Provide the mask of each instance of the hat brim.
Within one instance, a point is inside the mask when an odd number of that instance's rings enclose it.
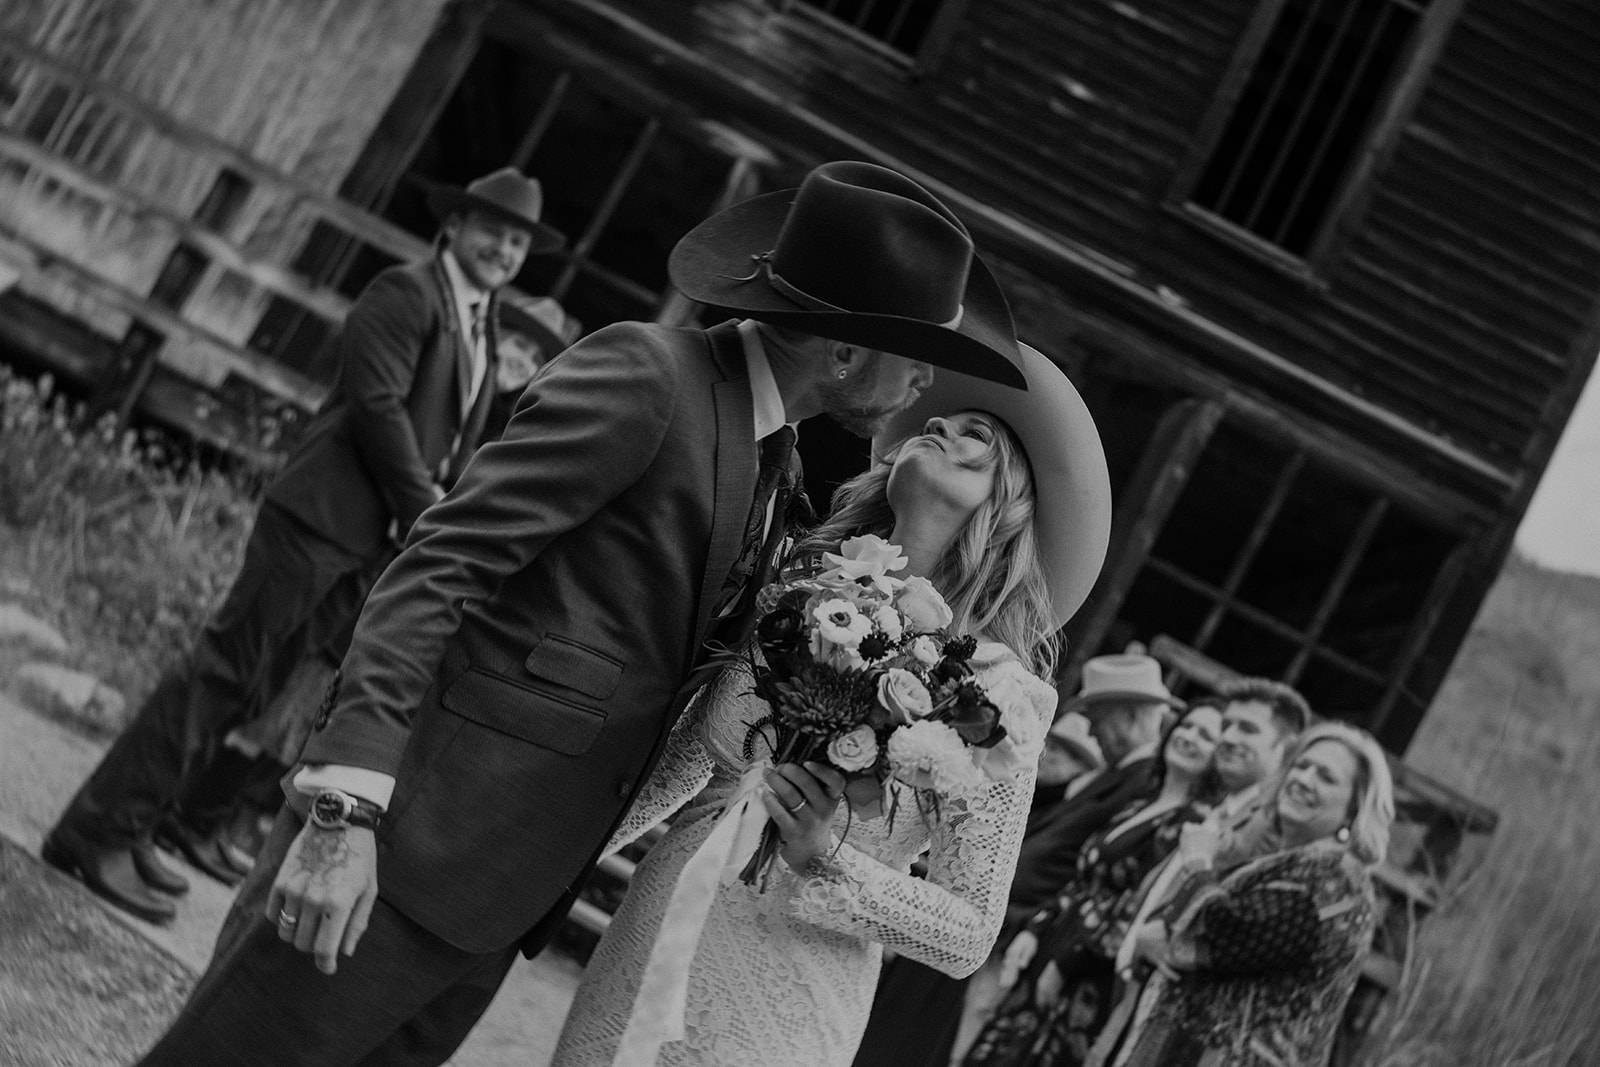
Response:
[[[540,347],[544,362],[549,360],[568,348],[568,343],[542,322],[508,302],[501,301],[498,306],[498,329],[502,331],[515,331],[526,336]]]
[[[1103,690],[1088,694],[1081,694],[1069,699],[1061,705],[1061,714],[1076,710],[1082,713],[1095,709],[1102,705],[1114,703],[1161,703],[1178,710],[1183,710],[1188,705],[1176,696],[1156,694],[1140,690]]]
[[[508,209],[497,202],[475,195],[455,186],[432,184],[427,189],[427,202],[431,211],[441,223],[453,214],[474,211],[507,220],[530,231],[531,237],[528,254],[544,254],[555,250],[566,244],[566,236],[559,231],[537,220]]]
[[[698,225],[680,240],[669,257],[668,272],[674,284],[685,296],[718,310],[913,359],[1021,390],[1028,388],[1007,301],[988,267],[975,254],[969,271],[959,325],[952,327],[902,316],[804,308],[777,292],[761,273],[747,281],[757,264],[752,257],[772,250],[798,190],[791,189],[755,197],[729,207]]]
[[[874,455],[881,456],[905,439],[921,432],[928,419],[967,410],[984,410],[1003,420],[1021,442],[1032,470],[1035,489],[1035,536],[1048,581],[1055,625],[1059,628],[1080,608],[1095,583],[1108,550],[1111,521],[1111,490],[1103,446],[1093,419],[1078,392],[1057,365],[1031,346],[1018,344],[1029,390],[1016,390],[961,373],[940,371],[912,407],[894,416],[873,442]]]

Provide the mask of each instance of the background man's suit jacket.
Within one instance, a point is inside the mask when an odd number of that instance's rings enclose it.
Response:
[[[452,493],[420,519],[407,546],[374,588],[361,616],[334,711],[306,745],[303,760],[369,768],[397,775],[396,791],[379,834],[379,887],[385,899],[427,929],[466,951],[487,952],[512,944],[565,902],[597,857],[688,698],[684,679],[701,659],[713,602],[740,549],[758,470],[751,395],[742,345],[731,325],[706,332],[624,322],[582,339],[528,387],[502,438],[480,449]]]
[[[1054,809],[1040,814],[1031,824],[1023,840],[1009,898],[1006,921],[1001,944],[1076,875],[1079,849],[1087,838],[1105,826],[1122,809],[1135,801],[1152,797],[1156,791],[1155,756],[1133,761],[1125,767],[1107,769],[1078,794],[1060,802]]]
[[[479,441],[494,393],[495,357],[493,297],[488,315],[487,374],[464,421],[460,405],[470,389],[470,357],[443,264],[436,258],[389,269],[378,275],[354,304],[333,344],[338,368],[337,382],[266,496],[326,539],[363,555],[385,543],[393,519],[402,538],[435,497],[434,486],[445,461],[453,461],[442,482],[448,486]],[[452,453],[459,430],[460,446]]]

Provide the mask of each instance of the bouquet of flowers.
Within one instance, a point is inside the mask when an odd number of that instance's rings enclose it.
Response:
[[[756,640],[766,662],[753,664],[756,693],[769,703],[773,713],[752,725],[746,750],[760,737],[772,745],[774,763],[813,761],[830,764],[852,781],[875,781],[880,796],[890,777],[937,795],[967,791],[1035,764],[1045,731],[1022,694],[993,690],[1017,684],[1007,679],[985,685],[978,680],[972,662],[978,644],[974,636],[951,634],[952,611],[927,578],[893,576],[907,565],[899,547],[873,535],[844,540],[838,553],[824,554],[826,568],[813,576],[768,587],[760,595]],[[741,881],[763,886],[780,844],[775,827],[768,821],[754,855],[741,872]]]

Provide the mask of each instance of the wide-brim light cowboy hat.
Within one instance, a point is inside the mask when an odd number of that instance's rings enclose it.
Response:
[[[1179,710],[1186,708],[1185,702],[1171,694],[1162,678],[1160,662],[1147,655],[1126,653],[1093,657],[1084,663],[1080,692],[1061,705],[1063,713],[1075,711],[1086,715],[1109,705],[1162,703]]]
[[[798,188],[762,195],[729,207],[696,226],[674,246],[667,265],[673,282],[686,296],[721,311],[916,360],[1015,387],[1026,389],[1009,305],[992,274],[975,253],[970,235],[957,217],[924,187],[894,171],[869,163],[844,161],[820,165],[809,173]]]
[[[1029,461],[1035,489],[1034,534],[1047,579],[1055,625],[1062,625],[1080,608],[1096,581],[1108,550],[1111,519],[1111,492],[1105,454],[1095,423],[1077,390],[1057,365],[1031,346],[1018,345],[1029,388],[1024,392],[960,373],[940,373],[910,408],[892,417],[873,443],[873,455],[880,456],[905,439],[921,432],[929,419],[968,410],[985,411],[1003,420],[1020,441]]]
[[[444,184],[429,184],[427,191],[427,203],[441,223],[452,214],[477,211],[510,221],[529,230],[531,234],[529,254],[547,253],[563,245],[566,239],[564,234],[540,221],[543,201],[541,186],[537,180],[525,176],[513,168],[505,167],[470,182],[465,188]]]
[[[567,326],[571,321],[557,301],[549,297],[533,297],[515,289],[507,288],[501,292],[497,305],[498,323],[503,330],[516,330],[538,345],[543,360],[547,361],[563,351],[572,342],[565,334],[569,333]]]

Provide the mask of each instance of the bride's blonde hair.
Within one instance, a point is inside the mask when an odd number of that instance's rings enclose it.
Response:
[[[1034,672],[1047,679],[1053,678],[1058,649],[1047,581],[1034,534],[1035,495],[1032,474],[1020,442],[1002,419],[985,412],[996,428],[992,458],[996,474],[993,488],[928,576],[953,610],[955,631],[977,633],[1011,648]],[[888,538],[896,521],[887,496],[888,478],[901,445],[896,445],[859,475],[842,484],[835,493],[828,518],[798,541],[790,558],[805,567],[826,551],[834,551],[844,538],[870,533]]]

